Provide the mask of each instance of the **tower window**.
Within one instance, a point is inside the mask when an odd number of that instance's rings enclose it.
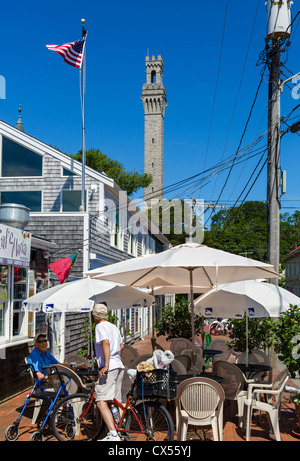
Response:
[[[152,168],[154,168],[154,163],[152,163]]]
[[[154,69],[151,73],[151,83],[156,83],[156,72]]]
[[[152,139],[152,143],[154,143],[155,142],[153,137]]]

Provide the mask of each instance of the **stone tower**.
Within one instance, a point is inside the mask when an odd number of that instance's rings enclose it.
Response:
[[[149,187],[144,189],[144,199],[148,200],[152,198],[163,198],[164,176],[164,117],[167,104],[166,99],[166,92],[162,81],[163,77],[163,60],[161,55],[158,55],[156,60],[155,56],[150,57],[146,55],[146,82],[143,86],[141,98],[143,102],[144,112],[144,173],[148,173],[152,175],[153,180]]]

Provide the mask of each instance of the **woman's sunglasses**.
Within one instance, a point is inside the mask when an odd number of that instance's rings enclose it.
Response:
[[[47,339],[42,339],[44,340],[40,340],[36,341],[40,344],[45,343],[47,343]]]

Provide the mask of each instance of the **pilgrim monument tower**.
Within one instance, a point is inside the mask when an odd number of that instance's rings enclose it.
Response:
[[[152,198],[163,199],[164,175],[164,122],[165,110],[167,105],[166,92],[162,81],[163,77],[163,60],[161,54],[156,57],[152,57],[146,56],[146,82],[143,86],[142,91],[142,99],[144,110],[144,173],[148,173],[152,175],[152,182],[149,187],[144,189],[144,201],[148,200]]]

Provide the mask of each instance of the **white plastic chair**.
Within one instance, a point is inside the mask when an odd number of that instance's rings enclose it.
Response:
[[[248,380],[240,369],[233,364],[229,362],[224,361],[216,361],[213,365],[213,374],[219,376],[223,378],[221,385],[224,390],[225,394],[225,399],[231,401],[231,405],[232,415],[235,414],[233,406],[233,402],[237,402],[238,418],[238,423],[239,427],[244,427],[244,403],[247,396],[247,392],[246,388],[249,384],[254,382],[254,380]]]
[[[272,384],[265,384],[259,383],[250,384],[248,387],[247,397],[245,401],[245,409],[247,406],[246,433],[246,440],[250,442],[252,414],[253,410],[265,411],[267,414],[270,426],[273,431],[277,441],[281,441],[279,422],[280,410],[282,394],[289,377],[288,369],[281,371]],[[261,400],[262,395],[268,396],[267,402]]]
[[[225,394],[220,384],[208,378],[189,378],[178,385],[177,390],[177,396],[175,400],[176,414],[176,423],[177,441],[186,441],[188,425],[201,426],[211,426],[212,428],[214,441],[223,441],[223,413]]]
[[[269,357],[263,351],[259,350],[253,349],[248,354],[248,363],[253,364],[262,364],[267,365],[271,367],[271,361]],[[271,384],[273,378],[272,369],[268,371],[256,374],[255,377],[255,381],[267,383],[265,384]],[[247,359],[247,353],[243,352],[237,359],[237,363],[246,363]],[[267,377],[267,379],[264,378]]]
[[[177,338],[173,340],[172,341],[170,347],[171,352],[175,355],[174,356],[182,354],[183,350],[188,349],[192,349],[193,347],[193,345],[191,341],[185,338]]]

